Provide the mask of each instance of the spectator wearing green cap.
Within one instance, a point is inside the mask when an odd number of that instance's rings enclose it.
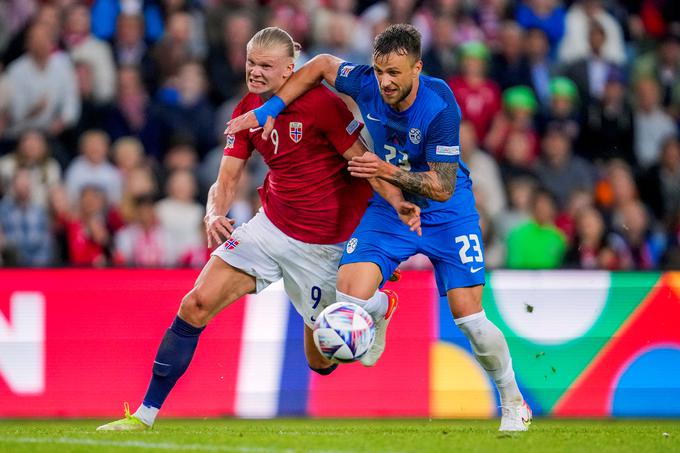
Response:
[[[558,127],[564,131],[568,136],[569,140],[573,142],[578,139],[580,131],[580,118],[578,106],[578,90],[574,82],[565,77],[556,77],[551,80],[549,85],[550,91],[550,102],[547,110],[538,115],[537,122],[537,128],[542,135],[549,127]]]
[[[495,116],[490,130],[484,143],[486,149],[502,159],[503,149],[508,138],[512,133],[519,132],[526,134],[530,144],[531,156],[534,157],[538,154],[538,137],[535,130],[534,122],[534,118],[538,105],[532,90],[528,86],[520,85],[508,89],[503,92],[502,99],[503,109]]]
[[[461,109],[462,117],[472,122],[478,138],[483,141],[487,134],[494,117],[500,109],[501,105],[500,98],[500,89],[496,83],[487,76],[487,68],[490,55],[489,49],[483,43],[476,41],[471,41],[460,46],[460,55],[461,61],[460,74],[448,79],[447,82],[454,93]]]

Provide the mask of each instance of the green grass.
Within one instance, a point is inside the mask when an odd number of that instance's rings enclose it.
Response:
[[[332,453],[355,452],[509,452],[524,451],[528,453],[544,452],[665,452],[680,451],[680,420],[619,420],[615,421],[591,420],[536,420],[528,433],[502,435],[497,430],[499,421],[435,420],[420,419],[414,420],[310,419],[240,420],[229,419],[189,420],[161,419],[152,431],[139,433],[109,432],[94,432],[101,420],[0,420],[0,452],[17,452],[52,451],[61,453],[72,452],[175,451],[256,453],[263,452],[301,452]]]

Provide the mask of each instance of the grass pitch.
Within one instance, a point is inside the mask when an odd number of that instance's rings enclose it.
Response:
[[[625,420],[608,421],[598,420],[536,420],[528,433],[504,435],[497,431],[499,421],[437,420],[354,419],[350,420],[310,419],[240,420],[233,419],[187,420],[160,419],[152,431],[139,433],[94,432],[96,427],[106,421],[94,420],[0,420],[0,452],[91,452],[154,451],[259,453],[272,452],[339,453],[362,452],[512,452],[523,451],[528,453],[545,452],[680,452],[680,420],[639,421]]]

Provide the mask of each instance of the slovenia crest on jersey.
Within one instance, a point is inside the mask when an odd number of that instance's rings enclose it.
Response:
[[[289,135],[292,141],[296,143],[298,143],[301,141],[303,132],[303,124],[300,122],[290,122],[289,125]]]
[[[415,128],[411,128],[409,132],[409,138],[412,143],[417,145],[421,142],[422,136],[421,132],[419,129]]]

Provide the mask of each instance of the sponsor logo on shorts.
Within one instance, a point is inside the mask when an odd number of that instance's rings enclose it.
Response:
[[[352,65],[346,65],[344,66],[343,66],[340,72],[340,76],[343,77],[348,77],[349,73],[356,67]]]
[[[303,132],[303,124],[300,122],[290,122],[289,125],[289,135],[292,141],[296,143],[298,143],[301,141]]]
[[[445,155],[450,156],[459,155],[460,151],[459,146],[444,146],[438,145],[440,146],[436,146],[436,154],[439,155]]]
[[[347,242],[346,249],[347,253],[350,254],[354,252],[358,244],[358,239],[353,237]]]
[[[419,129],[415,128],[411,128],[409,132],[409,138],[412,143],[417,145],[421,142],[422,136],[421,132]]]
[[[360,124],[357,120],[353,120],[347,125],[346,130],[347,134],[351,135],[352,134],[359,128]]]
[[[226,146],[225,148],[229,149],[233,149],[235,142],[235,136],[230,134],[228,134],[226,140]]]
[[[236,240],[232,238],[230,238],[225,241],[224,246],[227,250],[232,250],[236,248],[239,244],[240,243]]]

